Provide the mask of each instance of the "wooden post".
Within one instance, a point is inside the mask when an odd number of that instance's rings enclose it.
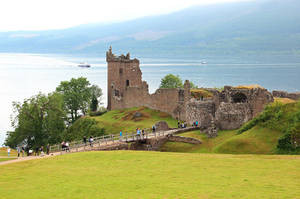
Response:
[[[114,137],[112,133],[111,137],[113,144],[114,142]]]
[[[128,140],[128,134],[126,132],[126,143]]]

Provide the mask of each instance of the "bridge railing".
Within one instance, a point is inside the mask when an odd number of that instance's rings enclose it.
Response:
[[[69,144],[68,151],[74,151],[72,152],[86,150],[91,150],[95,147],[101,148],[100,147],[105,145],[112,144],[120,142],[129,142],[141,140],[150,138],[154,138],[169,135],[167,134],[172,134],[177,130],[161,131],[156,131],[152,132],[152,129],[146,129],[144,133],[145,134],[139,134],[139,135],[135,133],[123,133],[122,137],[117,134],[113,134],[105,135],[93,138],[93,142],[92,143],[88,142],[84,143],[83,140],[78,141],[80,140],[70,142]],[[51,153],[56,152],[62,152],[63,150],[61,144],[58,144],[50,146],[50,151]],[[66,150],[68,149],[63,149]]]

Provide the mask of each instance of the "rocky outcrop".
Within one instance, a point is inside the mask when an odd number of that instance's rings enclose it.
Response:
[[[169,130],[169,127],[167,122],[165,121],[160,121],[155,124],[156,130],[157,131],[162,131]]]

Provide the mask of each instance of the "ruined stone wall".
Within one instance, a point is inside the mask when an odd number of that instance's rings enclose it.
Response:
[[[215,106],[213,101],[212,100],[206,101],[196,101],[195,99],[191,99],[191,100],[188,104],[187,102],[186,111],[186,119],[189,124],[192,124],[193,122],[198,121],[199,126],[202,128],[207,128],[210,126],[211,122],[214,118],[215,110]]]
[[[273,91],[272,93],[274,97],[283,98],[288,98],[294,100],[299,100],[300,98],[300,92],[290,93],[289,93],[285,91]]]

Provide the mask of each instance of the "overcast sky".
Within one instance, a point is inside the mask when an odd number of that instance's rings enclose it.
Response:
[[[239,1],[250,1],[248,0],[2,0],[0,6],[0,31],[23,30],[37,30],[58,29],[70,27],[82,24],[98,22],[107,22],[127,20],[144,16],[162,14],[171,12],[195,5],[202,5],[215,3]]]

